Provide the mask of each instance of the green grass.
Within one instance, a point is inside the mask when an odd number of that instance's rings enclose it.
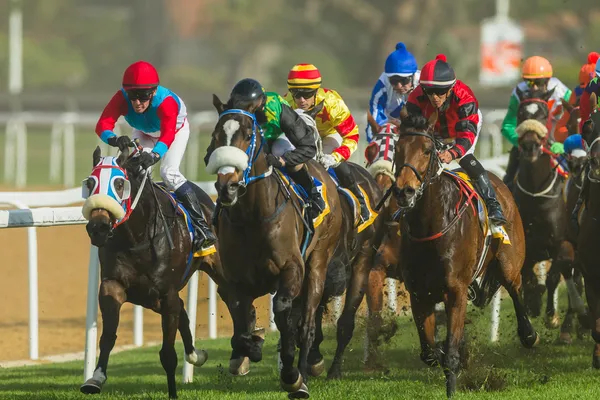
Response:
[[[598,397],[597,372],[591,368],[591,339],[575,340],[571,346],[562,346],[555,343],[558,332],[546,330],[541,319],[533,321],[543,340],[535,350],[522,349],[517,338],[511,301],[506,299],[503,303],[500,343],[493,345],[489,343],[489,313],[473,309],[469,313],[470,322],[467,329],[471,352],[471,365],[460,375],[457,399],[590,399]],[[427,368],[419,359],[419,345],[414,325],[409,317],[400,317],[398,334],[384,349],[387,372],[365,373],[362,365],[363,321],[359,323],[355,337],[348,348],[342,381],[328,381],[323,377],[312,379],[308,385],[313,399],[418,399],[445,398],[445,382],[441,368]],[[263,362],[252,365],[250,374],[245,377],[235,378],[228,375],[229,340],[201,341],[198,346],[209,350],[209,361],[201,368],[196,370],[194,383],[188,385],[178,384],[180,399],[285,399],[285,394],[280,391],[275,359],[276,335],[269,335],[266,340]],[[78,392],[82,379],[82,361],[68,363],[0,370],[0,399],[77,399],[88,398]],[[107,383],[99,398],[122,399],[166,399],[166,381],[158,356],[158,348],[146,348],[112,355],[109,366]],[[323,349],[328,366],[334,351],[334,332],[329,329]],[[181,377],[181,363],[176,374],[179,383]],[[178,355],[182,355],[182,346],[177,344]],[[465,387],[476,388],[469,391]]]
[[[50,129],[46,130],[29,130],[27,134],[27,186],[53,186],[62,187],[62,163],[59,184],[51,184],[49,175],[50,165]],[[101,143],[93,131],[81,130],[76,132],[75,137],[76,154],[75,159],[75,187],[91,172],[92,154],[96,146]],[[201,134],[199,138],[199,155],[197,177],[197,181],[213,181],[215,176],[205,173],[203,158],[210,139],[208,134]],[[4,159],[5,132],[0,130],[0,160]],[[4,182],[4,163],[0,161],[0,183],[10,187],[10,182]],[[155,180],[160,180],[157,167],[154,171]],[[186,157],[182,163],[182,170],[185,175]]]

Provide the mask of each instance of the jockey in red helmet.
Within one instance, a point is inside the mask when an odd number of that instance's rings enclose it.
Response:
[[[489,218],[494,224],[501,225],[507,223],[500,204],[497,200],[496,194],[486,171],[473,154],[482,123],[482,116],[478,106],[478,102],[472,90],[464,83],[456,78],[455,72],[446,61],[446,57],[440,54],[433,60],[424,65],[421,71],[419,86],[409,96],[406,107],[408,114],[422,115],[429,120],[435,119],[435,135],[443,140],[451,139],[454,143],[450,149],[439,154],[440,160],[446,164],[456,159],[469,176],[485,202],[489,212]]]
[[[161,85],[156,68],[151,63],[144,61],[137,61],[129,66],[124,72],[121,89],[117,91],[105,108],[96,126],[96,132],[102,141],[112,146],[125,150],[132,142],[128,136],[117,137],[113,130],[119,117],[123,116],[133,129],[132,138],[137,139],[144,148],[140,162],[143,168],[148,168],[161,160],[160,174],[168,188],[173,191],[189,212],[195,227],[194,244],[195,251],[214,245],[216,239],[204,217],[200,203],[196,196],[192,185],[182,174],[179,169],[187,144],[190,131],[185,103],[174,93]]]

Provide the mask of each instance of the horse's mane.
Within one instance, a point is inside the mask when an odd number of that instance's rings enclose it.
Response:
[[[415,114],[408,114],[403,120],[402,118],[402,123],[400,127],[403,131],[409,129],[419,131],[427,131],[429,127],[429,121],[423,115]]]

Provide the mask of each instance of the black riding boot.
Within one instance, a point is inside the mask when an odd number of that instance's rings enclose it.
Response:
[[[360,190],[353,175],[349,165],[345,162],[341,162],[338,166],[334,168],[335,173],[338,179],[341,186],[350,190],[355,196],[358,200],[361,208],[360,213],[362,221],[365,222],[369,219],[370,213],[366,203],[366,200],[363,194]]]
[[[200,203],[190,183],[187,180],[175,193],[178,199],[184,206],[189,213],[195,230],[194,241],[193,247],[195,252],[213,245],[217,240],[207,223],[204,217]]]
[[[519,148],[515,145],[511,150],[509,154],[509,158],[505,176],[504,175],[503,181],[509,188],[512,192],[513,188],[514,182],[519,166]]]
[[[293,171],[290,167],[287,171],[289,175],[293,180],[304,188],[309,197],[309,214],[312,219],[316,218],[326,207],[324,200],[318,190],[315,186],[313,180],[308,171],[307,167],[304,165],[299,171]]]
[[[495,191],[489,179],[487,172],[475,157],[471,153],[461,159],[459,163],[460,165],[470,177],[476,189],[483,199],[487,207],[489,218],[495,225],[504,225],[507,221],[503,213],[502,208],[497,199]]]

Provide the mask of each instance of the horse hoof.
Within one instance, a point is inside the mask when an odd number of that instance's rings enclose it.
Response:
[[[255,329],[252,333],[252,335],[257,336],[264,340],[265,338],[265,328],[257,328],[259,329]]]
[[[294,392],[288,394],[288,398],[291,399],[306,399],[310,398],[307,386],[303,383],[302,382],[300,389]]]
[[[231,375],[236,376],[244,376],[248,374],[250,370],[250,361],[248,357],[242,357],[230,360],[229,371]]]
[[[185,354],[185,360],[189,363],[197,367],[200,367],[207,361],[208,357],[208,353],[204,350],[199,350],[195,349],[194,352],[193,352],[189,354]]]
[[[547,316],[546,319],[546,327],[549,329],[555,329],[559,327],[560,325],[560,319],[558,315],[556,314],[552,315],[554,316]]]
[[[340,380],[342,377],[342,375],[340,367],[335,367],[335,365],[332,365],[329,370],[327,375],[327,379],[330,380]]]
[[[309,371],[309,375],[313,377],[317,377],[321,375],[324,371],[325,369],[325,364],[324,359],[321,359],[320,361],[315,364],[310,366]]]
[[[280,382],[282,389],[290,393],[291,394],[299,391],[303,387],[302,386],[306,387],[303,382],[303,380],[302,375],[298,373],[298,377],[295,383],[291,384],[286,383],[282,379]]]
[[[563,344],[568,345],[572,344],[572,338],[570,333],[566,332],[561,332],[559,336],[559,341],[558,339],[559,344]]]
[[[102,388],[102,384],[98,381],[97,381],[92,378],[85,382],[80,388],[80,392],[84,394],[98,394],[100,393]]]

